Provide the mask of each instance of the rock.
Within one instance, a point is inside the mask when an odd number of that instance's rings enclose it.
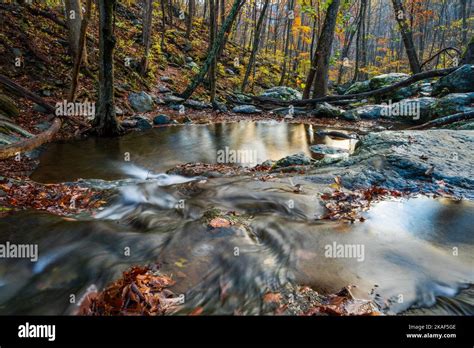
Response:
[[[35,127],[38,131],[42,132],[45,131],[51,127],[51,122],[47,121],[43,121],[35,125]]]
[[[381,106],[388,106],[388,109],[382,110],[382,117],[390,119],[402,119],[411,121],[414,120],[420,120],[423,122],[429,121],[431,117],[432,111],[433,106],[436,104],[437,100],[436,98],[428,97],[421,97],[419,98],[409,99],[405,99],[397,103],[390,104],[382,103]]]
[[[121,122],[121,126],[125,128],[133,128],[137,127],[137,120],[132,120],[128,119]]]
[[[227,107],[224,103],[218,102],[214,102],[214,106],[213,104],[214,109],[218,110],[220,112],[224,112],[222,113],[228,112],[228,108]]]
[[[212,107],[210,104],[195,100],[189,99],[184,102],[184,105],[193,109],[201,110]]]
[[[152,97],[148,94],[143,91],[139,93],[130,93],[128,98],[131,106],[136,112],[148,112],[153,110],[153,101]]]
[[[237,74],[232,70],[233,69],[228,68],[224,70],[226,71],[225,72],[230,75],[233,76]]]
[[[340,108],[334,106],[328,103],[325,102],[321,104],[317,104],[315,108],[314,109],[310,111],[310,114],[317,117],[325,117],[336,118],[341,116],[343,112]]]
[[[232,112],[237,113],[241,113],[248,114],[259,113],[263,111],[257,108],[253,105],[238,105],[240,106],[235,106],[232,110]]]
[[[186,124],[188,124],[193,123],[192,119],[188,116],[185,116],[182,122]]]
[[[194,62],[191,62],[186,64],[186,67],[194,71],[198,72],[200,68],[198,64]]]
[[[458,113],[472,111],[474,108],[470,106],[474,101],[474,92],[469,93],[457,93],[449,94],[438,100],[432,107],[432,116],[435,118],[446,116]]]
[[[374,90],[389,86],[404,80],[408,78],[409,76],[408,74],[400,73],[388,73],[390,74],[385,74],[373,77],[369,82],[370,90]]]
[[[371,90],[370,87],[370,81],[364,81],[362,82],[356,82],[349,87],[350,88],[345,91],[344,95],[352,94],[356,94],[366,92]]]
[[[261,166],[268,167],[273,167],[275,165],[276,161],[271,160],[268,160],[264,161],[261,165]]]
[[[298,91],[292,88],[283,86],[278,86],[266,90],[261,94],[259,95],[262,97],[266,97],[285,101],[298,100],[302,99],[302,94]]]
[[[461,67],[450,74],[441,78],[434,84],[433,89],[433,94],[437,95],[444,91],[442,90],[447,90],[452,93],[474,92],[474,65],[470,65],[466,64]]]
[[[35,104],[33,107],[33,109],[34,111],[47,114],[48,112],[44,107],[38,104]]]
[[[154,125],[165,125],[170,123],[170,117],[166,115],[162,114],[158,115],[159,116],[154,117],[153,122]]]
[[[157,97],[154,98],[154,103],[157,105],[166,105],[166,103],[163,98]]]
[[[158,92],[161,93],[170,93],[171,91],[171,89],[166,86],[159,86],[158,88]]]
[[[285,167],[294,166],[305,165],[309,165],[312,163],[312,159],[304,154],[305,153],[300,153],[292,155],[283,158],[279,160],[275,163],[275,167]]]
[[[438,129],[419,131],[386,131],[369,134],[363,137],[354,155],[346,159],[325,167],[323,171],[319,168],[305,173],[305,179],[313,183],[329,183],[334,180],[334,176],[339,175],[343,186],[348,189],[363,188],[378,186],[390,189],[413,192],[436,193],[443,189],[443,185],[447,186],[453,194],[474,200],[474,167],[471,159],[474,152],[474,138],[471,131]],[[425,173],[434,166],[433,172],[428,179]]]
[[[340,148],[329,146],[325,144],[316,144],[318,145],[314,145],[310,146],[310,151],[317,154],[324,155],[349,155],[348,150]]]
[[[243,94],[236,94],[235,96],[238,102],[243,103],[247,103],[252,102],[252,98],[247,96]]]
[[[419,86],[420,94],[423,96],[431,96],[433,91],[433,86],[431,83],[427,82],[428,83],[421,83]]]
[[[51,95],[51,91],[47,90],[42,90],[41,93],[43,96],[50,97]]]
[[[136,122],[135,127],[142,131],[147,130],[152,128],[152,126],[149,121],[143,118],[139,118]]]
[[[345,111],[342,115],[346,120],[355,121],[362,119],[377,119],[381,117],[384,109],[388,109],[389,107],[385,105],[368,105],[364,106],[354,109]]]
[[[308,114],[308,110],[306,108],[302,107],[292,107],[294,108],[287,107],[283,107],[281,108],[273,109],[272,112],[281,115],[290,115],[290,108],[292,111],[292,115],[295,116],[304,116]]]
[[[193,62],[193,58],[188,56],[186,57],[185,58],[186,63],[190,63]]]
[[[164,96],[164,99],[163,97],[164,102],[168,104],[172,104],[181,103],[185,101],[185,99],[175,96],[171,94]]]
[[[163,82],[168,83],[172,83],[173,81],[173,79],[171,77],[167,76],[164,76],[160,77],[160,80]]]
[[[0,95],[0,112],[6,116],[10,118],[15,118],[19,115],[19,111],[17,107],[13,101],[5,95],[1,94]]]

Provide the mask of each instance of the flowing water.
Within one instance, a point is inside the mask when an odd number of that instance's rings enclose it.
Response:
[[[169,165],[215,157],[215,151],[222,146],[240,147],[242,143],[261,144],[263,154],[258,161],[308,150],[308,146],[319,142],[308,135],[308,125],[271,125],[282,133],[275,135],[256,124],[227,124],[222,132],[213,126],[190,129],[186,127],[155,131],[172,143],[167,143],[152,131],[143,139],[133,134],[121,140],[103,140],[51,145],[43,155],[44,162],[35,174],[37,180],[48,182],[86,177],[99,179],[136,178],[109,182],[121,188],[108,206],[93,217],[65,218],[39,212],[25,211],[0,219],[0,240],[15,243],[38,243],[40,256],[38,261],[7,259],[0,261],[0,314],[73,314],[78,307],[70,302],[71,293],[80,298],[90,287],[101,288],[121,275],[130,265],[158,263],[161,271],[172,275],[176,282],[172,290],[178,294],[185,294],[185,307],[204,306],[205,313],[220,314],[257,314],[262,313],[262,295],[268,291],[277,290],[287,282],[309,285],[319,292],[333,293],[350,284],[356,285],[352,292],[359,298],[373,299],[388,313],[401,313],[411,307],[414,314],[474,314],[472,291],[468,286],[474,282],[473,202],[421,197],[407,200],[379,202],[367,212],[365,222],[353,224],[316,219],[325,212],[317,197],[318,189],[307,185],[302,193],[296,193],[286,181],[260,181],[247,177],[221,178],[207,180],[159,174],[150,175],[148,169],[159,172]],[[236,211],[239,223],[227,228],[211,229],[206,222],[206,211]],[[327,255],[327,250],[338,245],[356,246],[358,253],[351,255]],[[135,165],[116,163],[122,151],[140,152]],[[188,148],[184,139],[190,140],[194,145]],[[94,158],[89,170],[87,158]],[[195,148],[208,149],[198,153]]]

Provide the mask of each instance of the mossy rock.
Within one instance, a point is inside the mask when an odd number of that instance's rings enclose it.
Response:
[[[0,94],[0,114],[4,114],[6,116],[11,118],[15,118],[19,116],[19,111],[15,104],[11,99],[6,96],[2,94]]]

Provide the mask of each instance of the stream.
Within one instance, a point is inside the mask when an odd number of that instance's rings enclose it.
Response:
[[[108,185],[117,188],[117,193],[105,208],[91,216],[78,216],[72,219],[35,211],[22,211],[0,219],[0,242],[38,243],[39,259],[36,263],[25,259],[5,259],[0,261],[0,314],[74,314],[78,307],[70,301],[71,294],[80,299],[88,289],[100,289],[120,276],[129,266],[158,263],[162,272],[172,275],[177,283],[170,289],[185,296],[184,308],[204,307],[206,314],[266,314],[261,299],[267,291],[276,291],[287,282],[308,285],[320,293],[334,293],[348,285],[354,285],[353,294],[360,299],[372,299],[387,313],[431,314],[474,315],[474,302],[470,285],[474,283],[474,247],[473,230],[474,202],[420,197],[377,202],[364,216],[366,221],[352,224],[341,221],[319,220],[325,209],[319,202],[317,186],[307,185],[302,193],[295,193],[289,180],[258,181],[251,177],[191,178],[161,174],[175,165],[188,162],[216,163],[216,151],[225,147],[258,149],[255,164],[300,152],[314,157],[309,149],[311,145],[324,144],[352,152],[355,145],[352,140],[331,138],[318,135],[311,125],[270,122],[240,122],[238,123],[160,128],[115,139],[94,139],[50,144],[40,157],[41,163],[32,176],[33,180],[45,183],[95,179],[106,180]],[[211,229],[205,221],[206,213],[217,210],[236,212],[241,223],[222,228]],[[327,255],[327,249],[338,245],[354,245],[358,253],[350,256]],[[131,162],[122,160],[127,152]],[[223,300],[221,294],[225,287],[227,296]]]

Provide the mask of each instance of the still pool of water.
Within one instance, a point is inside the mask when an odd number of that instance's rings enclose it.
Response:
[[[179,164],[191,162],[216,163],[218,159],[218,151],[227,149],[233,151],[246,151],[246,166],[253,166],[266,160],[277,160],[286,156],[301,152],[316,158],[321,156],[311,153],[309,146],[316,144],[324,144],[332,147],[353,150],[356,140],[348,139],[337,139],[326,136],[321,136],[316,133],[317,129],[311,125],[274,122],[236,122],[205,125],[192,125],[158,128],[143,132],[133,132],[123,137],[108,139],[100,139],[90,138],[85,140],[50,144],[40,158],[40,165],[32,176],[33,180],[46,183],[72,181],[80,178],[114,180],[126,177],[121,167],[127,158],[136,165],[145,167],[155,172],[163,172]]]

